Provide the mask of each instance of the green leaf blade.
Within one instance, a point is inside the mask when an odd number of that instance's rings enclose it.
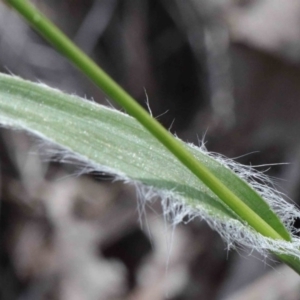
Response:
[[[156,182],[156,186],[160,188],[177,189],[181,191],[195,188],[193,201],[203,193],[215,200],[215,195],[192,174],[134,119],[117,111],[82,100],[75,96],[70,96],[45,86],[31,83],[17,78],[1,75],[0,81],[1,103],[1,119],[3,124],[5,117],[12,125],[40,133],[55,143],[63,146],[102,166],[106,166],[117,172],[122,172],[132,179],[148,184]],[[224,183],[245,199],[249,202],[255,211],[263,217],[271,211],[267,204],[249,187],[228,169],[223,167],[213,159],[195,149],[189,148],[197,158],[215,175]],[[271,212],[271,218],[275,230],[283,226],[277,216]],[[225,207],[226,214],[230,210]]]
[[[199,217],[205,212],[212,219],[221,224],[242,224],[236,227],[247,226],[244,220],[228,207],[205,185],[133,118],[120,112],[81,99],[75,96],[66,95],[58,91],[45,86],[31,83],[15,77],[0,75],[0,124],[9,127],[24,129],[75,153],[82,159],[100,170],[104,169],[124,179],[128,178],[134,182],[138,182],[160,191],[167,192],[181,200],[195,211],[200,209]],[[279,218],[257,192],[220,162],[211,157],[192,146],[184,144],[187,149],[215,176],[237,196],[242,199],[250,208],[286,240],[290,242],[290,234]]]

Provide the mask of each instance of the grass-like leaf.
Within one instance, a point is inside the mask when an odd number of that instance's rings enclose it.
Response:
[[[217,230],[229,244],[239,243],[243,245],[250,246],[263,252],[267,250],[277,253],[279,257],[299,272],[300,266],[298,258],[300,257],[299,240],[295,238],[291,241],[290,232],[286,229],[294,219],[299,216],[299,212],[290,205],[284,202],[276,192],[253,181],[249,184],[258,187],[259,193],[254,190],[244,181],[240,177],[247,179],[261,175],[249,169],[244,169],[231,161],[212,157],[202,149],[180,142],[199,161],[223,184],[237,197],[241,199],[253,214],[260,218],[278,234],[282,239],[273,239],[269,237],[265,237],[256,232],[188,169],[132,117],[120,112],[79,98],[75,96],[70,96],[41,84],[35,84],[13,76],[0,75],[0,122],[4,127],[23,129],[61,147],[60,153],[67,159],[74,158],[81,160],[85,167],[114,174],[117,178],[136,184],[145,197],[162,196],[164,209],[173,216],[173,222],[180,222],[187,214],[191,219],[198,216],[207,220],[211,227]],[[239,173],[239,177],[229,168],[230,164]],[[268,205],[261,196],[267,197]]]
[[[252,180],[253,178],[266,179],[260,174],[218,157],[213,159],[203,152],[176,139],[154,119],[125,91],[71,41],[53,24],[26,0],[5,0],[16,10],[57,49],[62,53],[112,99],[118,103],[142,125],[140,125],[132,118],[110,110],[94,106],[52,91],[52,97],[48,88],[43,89],[15,79],[2,78],[3,90],[3,99],[2,124],[24,128],[73,151],[91,167],[113,173],[119,178],[136,183],[141,192],[145,192],[144,186],[149,190],[142,195],[147,198],[157,194],[162,195],[165,211],[173,215],[175,222],[180,221],[187,213],[190,217],[201,216],[226,239],[230,246],[235,241],[261,251],[270,250],[300,274],[299,239],[293,236],[292,223],[300,214],[296,208],[284,202],[277,192]],[[251,186],[256,188],[259,194],[253,190],[239,178],[245,178]],[[228,168],[229,164],[240,176],[234,175]],[[6,97],[12,92],[13,99]],[[70,152],[64,152],[65,155],[70,156]],[[20,102],[26,105],[25,109]]]

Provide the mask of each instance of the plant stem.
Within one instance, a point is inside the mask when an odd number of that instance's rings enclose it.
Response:
[[[24,0],[7,0],[7,2],[15,9],[59,51],[63,54],[79,69],[99,87],[100,87],[107,96],[112,99],[125,109],[130,115],[134,117],[171,152],[193,173],[206,185],[227,205],[246,222],[257,231],[263,235],[275,239],[282,239],[288,241],[292,240],[287,232],[280,234],[254,212],[239,198],[221,182],[205,167],[177,140],[158,122],[153,118],[123,89],[85,54],[53,24],[35,8],[31,4]]]

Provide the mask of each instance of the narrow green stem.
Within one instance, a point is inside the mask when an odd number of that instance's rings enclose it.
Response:
[[[291,240],[289,235],[282,236],[277,232],[259,216],[254,212],[239,198],[221,182],[204,166],[177,140],[158,122],[153,118],[125,91],[71,41],[54,25],[34,7],[25,0],[7,0],[8,3],[15,9],[38,31],[57,49],[62,53],[89,78],[98,86],[102,89],[107,96],[115,101],[134,117],[171,152],[193,173],[205,184],[238,215],[262,235],[275,239]]]
[[[284,263],[290,267],[297,273],[300,275],[300,264],[298,259],[292,256],[283,254],[279,254],[273,253],[275,255]]]
[[[65,35],[33,6],[25,0],[6,0],[12,6],[38,31],[55,47],[62,53],[89,78],[98,86],[102,89],[107,96],[115,101],[134,117],[148,130],[189,169],[231,208],[235,212],[252,227],[265,236],[276,239],[284,239],[289,240],[289,237],[283,237],[279,234],[259,216],[255,213],[240,199],[233,193],[222,183],[205,167],[177,140],[158,122],[153,118],[123,89],[97,65],[86,55]]]

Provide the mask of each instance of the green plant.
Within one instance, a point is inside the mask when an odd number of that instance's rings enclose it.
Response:
[[[107,94],[109,98],[120,104],[132,117],[60,92],[43,85],[33,84],[18,78],[4,75],[0,75],[0,122],[3,126],[24,129],[31,133],[60,146],[60,153],[67,159],[79,159],[91,168],[112,173],[119,179],[134,183],[143,195],[158,195],[162,197],[165,210],[175,214],[177,221],[181,221],[184,215],[199,216],[207,220],[211,227],[217,230],[229,244],[238,243],[257,249],[263,252],[267,250],[273,252],[283,261],[300,274],[300,262],[299,239],[294,236],[292,225],[294,219],[300,216],[300,212],[281,198],[280,194],[266,186],[261,185],[251,178],[266,178],[247,167],[243,167],[218,156],[212,156],[204,150],[184,143],[174,137],[155,120],[100,68],[77,48],[72,42],[30,4],[23,0],[7,0],[27,21]],[[149,193],[143,193],[146,188]]]

